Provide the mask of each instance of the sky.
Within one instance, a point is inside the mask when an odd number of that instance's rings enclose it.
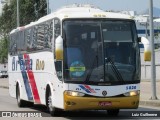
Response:
[[[149,1],[151,0],[49,0],[50,7],[51,11],[54,11],[63,6],[75,3],[89,3],[99,7],[100,8],[104,10],[130,10],[137,11],[139,14],[139,12],[143,12],[145,10],[149,7]],[[160,0],[153,0],[154,7],[160,8]],[[1,10],[1,2],[0,4],[0,12]]]
[[[118,10],[137,11],[137,13],[138,13],[142,12],[148,8],[149,8],[149,1],[151,0],[49,0],[50,7],[51,11],[54,11],[63,6],[75,3],[90,3],[104,10],[113,10],[117,11]],[[154,7],[160,8],[160,0],[153,0]]]

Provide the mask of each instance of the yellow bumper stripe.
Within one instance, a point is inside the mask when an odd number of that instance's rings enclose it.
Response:
[[[130,108],[130,109],[134,108],[132,109],[138,108],[139,100],[139,96],[125,97],[117,97],[103,98],[83,97],[77,97],[69,96],[65,94],[64,95],[64,110],[99,110],[116,109],[123,109],[127,108],[126,109]],[[112,104],[109,104],[105,106],[101,106],[100,107],[99,102],[107,102]]]

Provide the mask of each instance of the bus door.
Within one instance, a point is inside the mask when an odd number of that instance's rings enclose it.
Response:
[[[54,87],[55,89],[54,94],[56,98],[54,99],[55,105],[54,104],[55,108],[57,104],[57,107],[63,108],[63,73],[62,75],[63,71],[63,59],[57,58],[56,55],[56,49],[55,47],[54,54],[55,66],[56,74],[58,78],[59,79],[55,79],[54,83],[55,81]],[[60,35],[60,20],[57,18],[56,17],[53,21],[53,29],[54,27],[53,31],[54,43],[56,44],[56,40],[59,39]],[[56,45],[54,46],[56,47]]]

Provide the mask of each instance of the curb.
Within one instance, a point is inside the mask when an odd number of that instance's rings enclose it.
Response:
[[[140,100],[139,105],[146,106],[159,107],[160,107],[160,100],[150,100],[144,101],[146,100]]]

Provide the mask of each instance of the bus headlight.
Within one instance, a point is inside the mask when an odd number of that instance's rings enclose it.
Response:
[[[123,94],[126,96],[136,96],[140,94],[140,93],[139,89],[138,91],[133,91],[125,93]]]
[[[72,91],[65,91],[65,94],[71,96],[78,97],[82,97],[86,94],[80,92]]]

